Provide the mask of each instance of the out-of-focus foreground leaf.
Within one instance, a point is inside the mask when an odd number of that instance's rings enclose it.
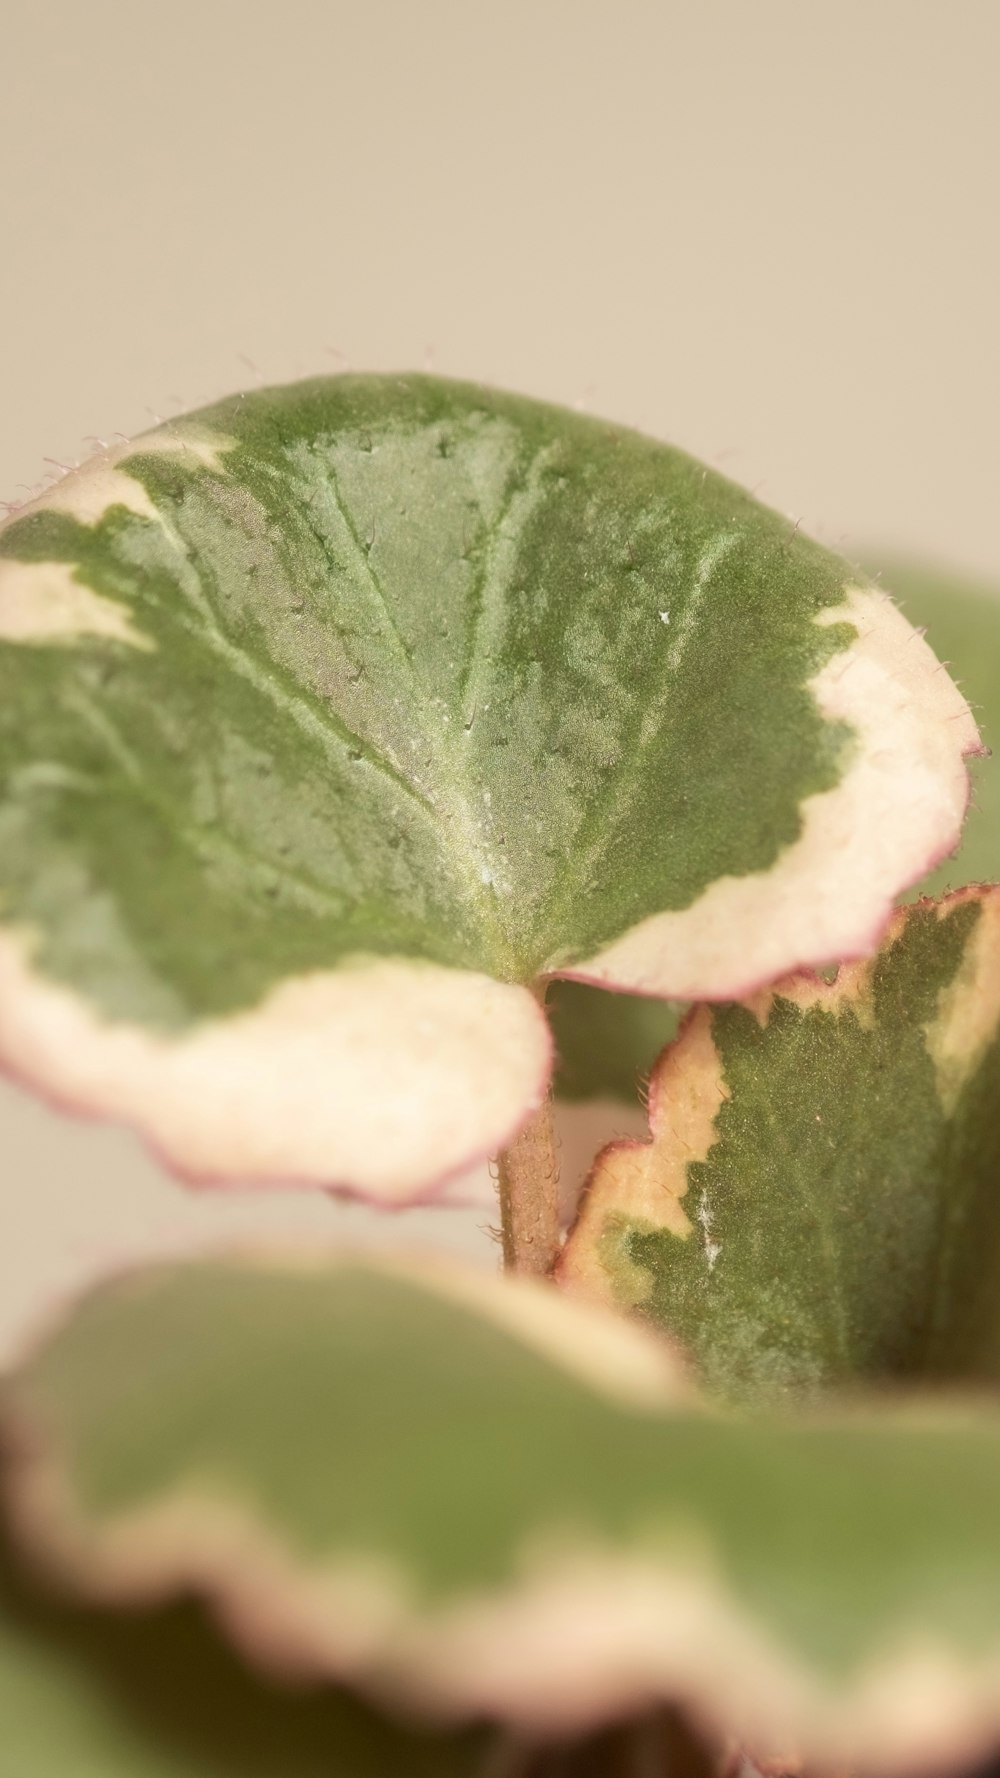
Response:
[[[110,1612],[40,1597],[5,1551],[0,1552],[0,1771],[12,1778],[480,1778],[487,1751],[498,1739],[484,1730],[442,1734],[408,1729],[383,1717],[342,1690],[324,1686],[284,1686],[248,1669],[237,1654],[220,1639],[193,1603],[177,1603],[151,1611]]]
[[[76,1585],[104,1597],[139,1598],[193,1586],[207,1594],[241,1643],[263,1663],[292,1661],[431,1708],[499,1716],[527,1731],[569,1732],[667,1696],[692,1706],[702,1720],[764,1754],[797,1746],[807,1760],[863,1762],[867,1771],[970,1760],[1000,1727],[1000,1534],[996,1512],[1000,1419],[996,1407],[893,1409],[890,1404],[796,1419],[726,1420],[691,1399],[660,1342],[540,1286],[350,1263],[283,1266],[263,1261],[162,1267],[96,1292],[13,1380],[5,1406],[6,1482],[20,1536]]]

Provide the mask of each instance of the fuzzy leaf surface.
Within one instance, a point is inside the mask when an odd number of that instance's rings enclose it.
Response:
[[[845,966],[833,984],[801,973],[746,1002],[695,1009],[653,1073],[650,1097],[651,1142],[613,1144],[598,1159],[560,1266],[564,1285],[638,1314],[684,1344],[710,1388],[745,1402],[790,1397],[869,1379],[1000,1380],[1000,1120],[1000,890],[987,888],[900,910],[880,951],[869,963]]]
[[[679,998],[730,994],[799,962],[856,952],[873,944],[894,895],[957,837],[976,732],[963,700],[889,600],[748,495],[679,452],[613,425],[512,396],[426,377],[340,377],[235,397],[103,455],[12,518],[0,540],[0,1056],[63,1102],[136,1122],[178,1167],[202,1178],[296,1179],[405,1202],[505,1143],[543,1093],[551,1064],[547,1029],[526,983],[558,974]]]
[[[808,1760],[843,1759],[872,1771],[972,1760],[1000,1727],[1000,1547],[995,1502],[1000,1463],[1000,1414],[995,1407],[856,1410],[835,1416],[729,1420],[698,1406],[657,1341],[541,1286],[351,1264],[263,1262],[162,1267],[97,1292],[15,1377],[4,1410],[6,1492],[20,1536],[77,1585],[107,1598],[136,1599],[192,1586],[205,1593],[255,1658],[341,1676],[427,1708],[507,1717],[523,1733],[570,1733],[666,1696],[763,1754],[796,1746]]]

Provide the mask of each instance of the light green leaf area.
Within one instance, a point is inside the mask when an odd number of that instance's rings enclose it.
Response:
[[[752,1404],[873,1380],[1000,1378],[1000,1124],[1000,891],[983,889],[901,910],[874,960],[843,968],[834,983],[799,974],[745,1003],[696,1009],[654,1071],[650,1097],[651,1142],[613,1145],[598,1159],[560,1267],[564,1284],[633,1311],[683,1343],[710,1389]]]
[[[404,1729],[345,1693],[327,1686],[279,1686],[250,1671],[190,1604],[176,1604],[151,1612],[119,1614],[38,1598],[4,1553],[0,1562],[0,1769],[11,1778],[478,1778],[494,1735],[473,1731],[443,1735]]]
[[[549,1064],[545,1032],[525,985],[560,972],[680,998],[737,991],[796,963],[865,948],[896,894],[957,831],[975,731],[963,702],[891,602],[742,491],[677,451],[605,422],[471,385],[419,376],[330,378],[231,398],[95,459],[0,530],[0,1053],[65,1102],[132,1119],[180,1166],[205,1177],[299,1178],[404,1199],[504,1144],[544,1090]],[[228,1081],[248,1078],[248,1055],[256,1067],[237,1153],[232,1116],[211,1118]],[[399,1104],[391,1155],[379,1149],[388,1081]],[[401,1157],[412,1105],[440,1107]],[[324,1081],[344,1099],[316,1126]]]
[[[987,747],[994,751],[994,759],[971,762],[972,794],[969,813],[957,854],[943,863],[920,886],[920,894],[938,895],[969,882],[990,882],[1000,879],[1000,758],[995,757],[1000,746],[1000,589],[911,563],[890,564],[884,576],[912,624],[925,627],[928,641],[968,699]]]
[[[1000,1721],[1000,1548],[996,1512],[1000,1417],[995,1410],[857,1411],[840,1417],[729,1421],[703,1411],[667,1373],[655,1344],[543,1287],[382,1270],[359,1264],[284,1266],[263,1262],[162,1267],[96,1293],[14,1379],[4,1409],[8,1494],[23,1534],[84,1587],[125,1599],[192,1585],[210,1595],[237,1637],[263,1661],[297,1659],[435,1709],[487,1713],[565,1733],[663,1696],[683,1699],[703,1722],[767,1751],[794,1738],[808,1758],[865,1755],[865,1770],[979,1750]],[[912,1698],[918,1680],[936,1701],[931,1728]]]

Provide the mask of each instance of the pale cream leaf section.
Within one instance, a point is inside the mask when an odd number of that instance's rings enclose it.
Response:
[[[149,651],[154,644],[133,626],[131,614],[124,606],[98,593],[76,579],[73,565],[61,562],[27,563],[0,557],[0,641],[31,645],[69,642],[83,636],[103,637]]]
[[[121,506],[134,514],[161,523],[163,518],[140,481],[120,467],[122,461],[136,455],[185,455],[215,473],[223,473],[225,452],[232,447],[234,440],[185,425],[168,423],[150,432],[105,448],[68,471],[41,493],[12,509],[9,524],[40,512],[62,512],[88,526],[96,525],[113,506]]]
[[[75,1110],[134,1123],[174,1167],[198,1181],[280,1182],[344,1189],[388,1203],[418,1202],[445,1179],[503,1147],[546,1092],[551,1063],[551,1039],[544,1017],[531,991],[470,972],[407,960],[351,960],[346,966],[286,980],[254,1008],[204,1022],[179,1035],[101,1019],[72,991],[48,980],[32,967],[30,943],[21,934],[0,936],[0,1054],[12,1070]]]

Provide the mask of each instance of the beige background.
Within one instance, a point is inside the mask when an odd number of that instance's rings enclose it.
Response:
[[[88,435],[107,437],[250,383],[352,367],[433,367],[584,405],[670,438],[719,465],[829,542],[912,552],[1000,578],[1000,203],[1000,4],[995,0],[445,0],[57,0],[45,6],[5,0],[0,35],[0,495],[15,500],[88,450]],[[0,1091],[0,1347],[78,1277],[136,1252],[260,1228],[382,1239],[400,1227],[318,1198],[196,1198],[165,1179],[124,1133],[66,1122],[7,1086]],[[491,1263],[482,1207],[407,1223]]]

